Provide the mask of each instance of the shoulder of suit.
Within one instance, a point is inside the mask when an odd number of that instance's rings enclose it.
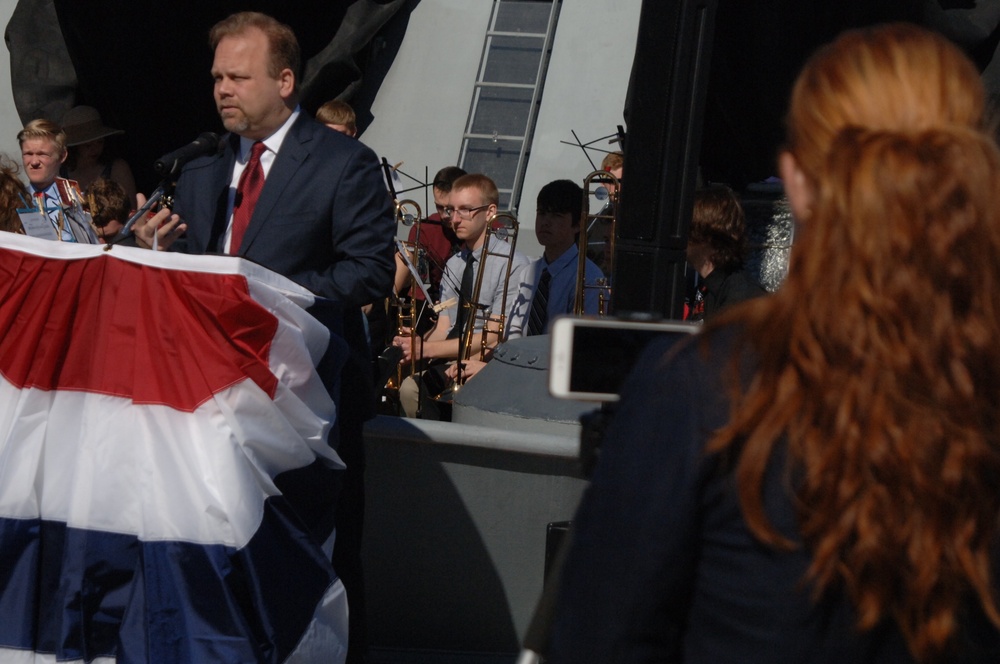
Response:
[[[357,139],[345,135],[328,127],[309,115],[303,113],[296,122],[297,128],[301,133],[301,135],[326,141],[341,143],[347,145],[358,143]]]
[[[220,140],[223,145],[223,149],[215,153],[201,156],[191,160],[183,166],[182,174],[194,171],[197,171],[212,167],[224,160],[235,154],[239,141],[239,137],[231,133],[225,133]]]
[[[213,167],[220,162],[224,157],[220,154],[212,154],[214,155],[201,156],[189,162],[183,167],[182,174],[187,173],[200,171],[209,168]]]

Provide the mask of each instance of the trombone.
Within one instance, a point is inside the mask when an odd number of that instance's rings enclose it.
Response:
[[[485,361],[489,350],[504,338],[508,313],[507,308],[507,296],[513,265],[519,226],[517,218],[509,212],[497,212],[488,219],[483,246],[471,300],[458,304],[468,308],[458,360],[460,368],[463,361],[472,359],[476,328],[481,326],[479,359]],[[492,296],[486,303],[482,303],[482,291],[487,260],[506,259],[506,265],[502,286],[503,292],[499,313],[492,311]],[[451,392],[457,391],[465,381],[460,370]],[[496,336],[496,344],[489,344],[491,334]]]
[[[417,232],[414,242],[419,243],[420,224],[422,211],[418,203],[412,199],[394,200],[395,215],[397,223],[408,227],[416,224]]]
[[[607,316],[612,291],[611,276],[613,272],[614,253],[620,184],[620,180],[607,171],[595,170],[584,179],[583,192],[583,210],[587,211],[581,224],[578,242],[578,259],[574,311],[575,315],[585,315],[586,290],[598,289],[598,316]],[[605,259],[601,268],[605,269],[605,277],[590,284],[586,283],[586,264],[590,237],[597,222],[606,222],[608,227],[605,248]],[[614,191],[609,194],[609,201],[597,214],[589,213],[591,197],[601,198],[598,194],[601,189],[607,190],[606,185],[613,185]]]
[[[409,330],[411,348],[415,348],[419,314],[417,306],[416,290],[422,286],[417,283],[418,276],[426,273],[426,256],[420,242],[422,211],[418,203],[410,199],[394,201],[396,223],[416,228],[413,242],[398,242],[412,257],[412,263],[406,255],[403,261],[416,266],[416,274],[411,270],[409,283],[410,287],[409,301],[404,303],[394,288],[392,296],[396,307],[397,335],[403,335],[405,329]],[[386,384],[386,389],[398,391],[404,377],[403,364],[397,363],[395,375]],[[409,375],[416,373],[418,360],[411,353]]]

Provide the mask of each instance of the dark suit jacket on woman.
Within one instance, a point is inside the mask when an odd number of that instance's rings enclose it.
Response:
[[[563,569],[548,664],[613,664],[654,662],[731,664],[913,664],[899,628],[890,620],[862,634],[856,628],[857,615],[845,592],[833,591],[816,601],[806,577],[812,554],[804,544],[790,551],[777,550],[758,541],[746,526],[737,493],[731,458],[705,452],[708,439],[729,420],[729,374],[739,338],[736,329],[730,328],[688,342],[667,362],[667,341],[651,343],[622,392],[620,406],[603,440],[597,468],[575,519],[572,545]],[[793,488],[795,473],[786,467],[784,446],[777,446],[763,484],[763,504],[771,524],[790,540],[801,542]],[[1000,634],[973,601],[961,619],[960,650],[944,662],[985,664],[1000,661]],[[754,363],[749,353],[740,355],[748,377]]]

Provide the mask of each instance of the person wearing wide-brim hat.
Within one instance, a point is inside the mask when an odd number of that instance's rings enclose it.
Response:
[[[124,134],[123,130],[105,126],[97,109],[89,106],[75,106],[65,113],[62,119],[62,127],[66,134],[69,155],[63,169],[63,176],[77,181],[84,192],[97,179],[102,177],[116,181],[125,189],[128,200],[134,203],[136,192],[134,177],[128,164],[122,159],[109,155],[105,147],[105,139],[111,136]]]
[[[97,109],[89,106],[76,106],[67,111],[62,120],[62,127],[67,136],[67,146],[71,147],[102,139],[110,136],[124,134],[123,130],[111,128],[104,125]]]

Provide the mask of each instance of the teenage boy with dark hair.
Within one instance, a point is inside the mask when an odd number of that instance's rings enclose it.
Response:
[[[512,310],[509,337],[524,336],[548,333],[550,321],[559,315],[573,313],[576,296],[579,253],[578,240],[583,214],[583,189],[574,182],[569,180],[556,180],[545,185],[537,195],[535,227],[536,238],[544,248],[543,256],[532,263],[523,275],[520,293]],[[590,259],[586,259],[584,281],[587,286],[584,296],[584,314],[598,314],[600,290],[596,283],[605,276],[599,267]]]

